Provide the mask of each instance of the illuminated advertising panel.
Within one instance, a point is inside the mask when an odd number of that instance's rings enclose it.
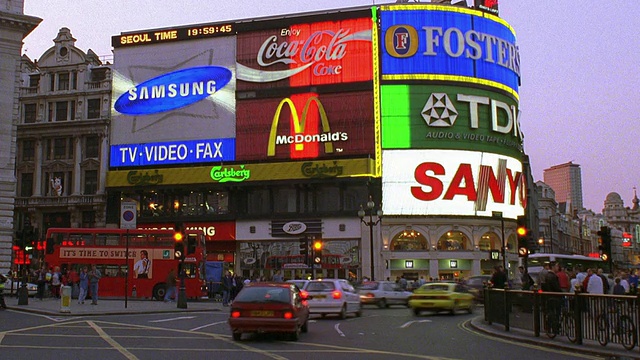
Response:
[[[422,216],[437,215],[481,216],[491,217],[493,211],[501,211],[505,218],[514,219],[523,214],[526,207],[526,181],[523,171],[522,163],[517,159],[493,153],[451,150],[383,150],[382,175],[383,211],[385,215],[418,215]]]
[[[358,159],[303,161],[293,161],[287,162],[228,165],[199,166],[178,168],[141,169],[107,171],[106,187],[140,187],[170,185],[203,184],[226,184],[260,181],[327,179],[358,177],[373,177],[375,165],[373,159],[362,158]]]
[[[371,92],[356,92],[324,94],[306,93],[274,98],[264,99],[239,100],[237,106],[238,121],[236,139],[236,159],[242,161],[246,160],[285,159],[309,159],[342,157],[358,155],[374,155],[373,114],[373,96]]]
[[[228,36],[185,41],[162,42],[145,46],[124,46],[116,48],[114,52],[115,64],[113,78],[113,102],[111,129],[111,166],[134,166],[208,162],[234,159],[235,135],[235,36]]]
[[[508,92],[517,97],[520,78],[520,59],[514,30],[502,19],[479,11],[460,7],[412,4],[381,6],[381,39],[380,39],[382,80],[440,80],[472,83],[495,87]]]
[[[363,18],[288,25],[266,30],[255,31],[238,34],[237,66],[238,90],[332,84],[372,80],[372,18]]]
[[[470,87],[435,85],[382,85],[381,90],[382,142],[383,149],[454,149],[490,152],[520,158],[523,152],[522,135],[520,130],[518,102],[509,96],[498,93]]]
[[[187,222],[183,223],[186,232],[191,231],[200,230],[204,233],[207,242],[214,241],[220,241],[235,240],[236,236],[236,229],[235,222],[231,221],[225,222]],[[175,224],[173,223],[150,223],[148,224],[138,224],[137,229],[173,229]]]

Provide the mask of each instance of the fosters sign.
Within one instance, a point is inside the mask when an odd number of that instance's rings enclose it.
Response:
[[[505,218],[515,218],[523,214],[526,206],[526,182],[521,162],[514,158],[490,153],[448,150],[384,150],[382,175],[383,189],[383,212],[388,215],[450,215],[473,216],[492,216],[492,211],[502,211]]]
[[[522,155],[523,136],[520,129],[518,104],[513,98],[493,92],[466,87],[449,86],[397,85],[383,85],[381,89],[382,113],[382,149],[432,148],[483,151],[498,153],[518,158]]]
[[[458,7],[412,4],[411,6],[403,5],[381,6],[381,68],[383,80],[407,80],[416,79],[439,80],[475,83],[495,87],[517,96],[520,79],[520,58],[513,29],[502,19],[474,10]]]

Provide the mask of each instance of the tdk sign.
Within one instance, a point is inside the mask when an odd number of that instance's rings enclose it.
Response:
[[[125,115],[146,115],[164,112],[181,108],[202,100],[214,94],[228,84],[232,77],[232,73],[229,69],[218,66],[203,66],[184,69],[162,75],[146,81],[128,90],[117,99],[114,106],[115,110]]]

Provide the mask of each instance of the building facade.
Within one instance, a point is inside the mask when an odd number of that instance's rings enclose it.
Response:
[[[543,174],[544,182],[551,187],[555,191],[556,199],[559,203],[567,203],[572,213],[574,214],[583,209],[583,203],[581,173],[580,165],[569,162],[564,164],[556,165],[544,170]]]
[[[41,19],[24,14],[24,0],[0,0],[0,139],[0,272],[5,275],[11,266],[12,254],[12,246],[15,235],[14,208],[14,203],[16,192],[16,178],[15,173],[16,157],[16,126],[19,122],[18,107],[18,87],[20,86],[19,67],[23,39],[40,23]]]
[[[61,28],[51,48],[44,52],[38,60],[31,60],[26,55],[22,57],[20,72],[21,81],[18,113],[16,165],[17,185],[15,220],[20,225],[15,229],[31,239],[44,239],[45,231],[51,227],[104,227],[106,223],[106,208],[105,179],[107,170],[111,99],[111,72],[109,64],[103,64],[96,54],[89,50],[85,52],[75,47],[75,41],[69,29]],[[39,259],[36,251],[34,258]]]

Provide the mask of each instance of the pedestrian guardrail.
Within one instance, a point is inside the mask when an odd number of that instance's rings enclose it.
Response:
[[[550,338],[565,337],[572,343],[583,344],[583,340],[593,340],[601,345],[616,344],[630,350],[638,347],[640,315],[640,297],[629,295],[605,295],[582,293],[562,293],[486,288],[485,293],[485,322],[503,325],[508,332],[512,327],[531,331],[535,337],[546,336]]]

